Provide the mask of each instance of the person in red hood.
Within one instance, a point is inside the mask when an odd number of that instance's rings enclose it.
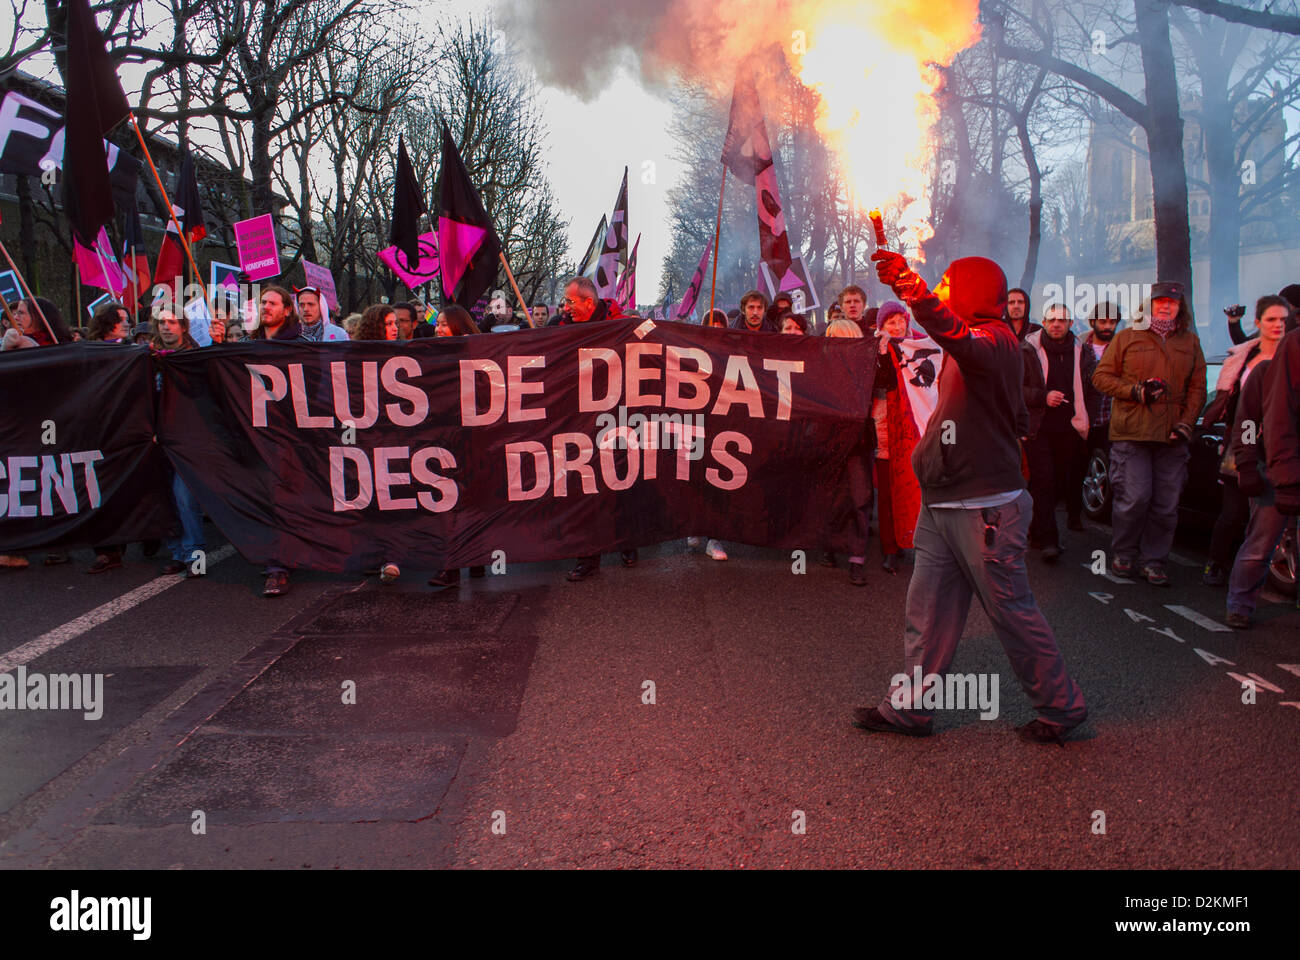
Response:
[[[562,306],[569,316],[560,320],[560,324],[582,323],[621,318],[622,314],[616,302],[600,299],[594,283],[586,277],[573,277],[566,286]],[[575,566],[565,577],[571,582],[578,582],[586,579],[600,570],[600,554],[579,558]],[[634,549],[620,551],[624,567],[634,567],[638,561],[638,552]]]
[[[894,675],[890,695],[876,707],[854,709],[854,725],[870,731],[925,736],[931,732],[932,711],[921,707],[921,694],[950,667],[973,599],[977,595],[1038,718],[1016,729],[1023,740],[1058,744],[1088,716],[1082,693],[1068,673],[1061,651],[1029,588],[1025,559],[1032,504],[1020,468],[1019,438],[1028,432],[1028,413],[1024,401],[1022,360],[1017,336],[1002,319],[1007,295],[1006,277],[995,262],[981,257],[962,257],[951,264],[933,293],[899,253],[879,249],[873,256],[880,280],[911,308],[915,320],[944,350],[937,406],[912,456],[923,499],[915,533],[916,560],[906,602],[905,672]]]

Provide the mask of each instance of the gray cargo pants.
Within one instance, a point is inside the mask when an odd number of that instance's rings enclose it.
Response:
[[[950,666],[965,625],[973,595],[977,595],[1025,693],[1044,722],[1071,728],[1088,716],[1082,692],[1069,674],[1054,636],[1030,591],[1025,562],[1028,529],[1032,518],[1032,497],[1024,490],[1015,501],[988,509],[921,508],[915,535],[915,564],[907,595],[903,672],[910,678],[918,665],[922,674],[944,675]],[[887,720],[904,727],[928,727],[931,723],[931,710],[894,708],[888,695],[878,708]]]

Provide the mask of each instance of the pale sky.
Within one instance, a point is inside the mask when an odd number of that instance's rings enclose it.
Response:
[[[541,110],[549,133],[548,176],[563,216],[570,221],[569,250],[573,259],[582,256],[601,217],[612,211],[625,165],[629,174],[629,249],[641,232],[637,276],[637,300],[644,305],[657,302],[663,264],[671,248],[667,192],[681,176],[681,165],[669,156],[675,151],[666,134],[672,111],[667,101],[647,91],[628,74],[614,78],[598,98],[589,103],[555,87],[542,87]],[[483,0],[445,0],[440,6],[423,8],[422,16],[430,22],[443,15],[466,19],[484,14]]]

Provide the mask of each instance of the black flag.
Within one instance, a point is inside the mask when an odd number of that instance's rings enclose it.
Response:
[[[444,122],[442,133],[442,164],[440,174],[440,211],[438,225],[441,283],[444,302],[454,302],[468,309],[495,281],[503,248],[479,196],[471,181],[448,128]]]
[[[67,101],[64,161],[64,206],[78,240],[86,247],[93,246],[101,229],[112,219],[114,207],[102,137],[129,115],[130,110],[87,0],[68,0],[66,5],[67,23],[66,97]]]
[[[419,216],[429,212],[409,157],[405,149],[403,136],[399,135],[399,146],[395,182],[394,203],[389,238],[389,242],[397,247],[409,266],[420,261],[419,230]]]

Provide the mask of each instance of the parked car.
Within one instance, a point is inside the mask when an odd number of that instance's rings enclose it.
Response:
[[[1207,532],[1212,528],[1220,513],[1222,500],[1222,486],[1219,480],[1219,468],[1225,447],[1225,437],[1230,424],[1206,424],[1198,420],[1191,442],[1188,479],[1179,504],[1179,522]],[[1108,521],[1111,513],[1112,495],[1109,479],[1109,440],[1105,430],[1092,430],[1088,443],[1088,458],[1083,481],[1083,509],[1088,518],[1101,522]],[[1269,582],[1273,588],[1289,597],[1295,597],[1297,588],[1297,546],[1294,524],[1279,543],[1270,568]],[[1222,363],[1222,358],[1207,362],[1207,409],[1214,400],[1214,389]]]

